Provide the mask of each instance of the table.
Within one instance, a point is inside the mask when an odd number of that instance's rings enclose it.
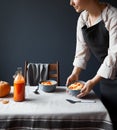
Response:
[[[11,92],[11,93],[8,97],[4,98],[9,100],[9,104],[4,104],[0,101],[0,130],[51,130],[49,129],[58,130],[112,130],[112,124],[108,113],[106,109],[100,100],[95,94],[96,93],[92,92],[86,97],[87,98],[81,100],[96,100],[96,103],[81,103],[71,104],[65,100],[68,99],[80,100],[82,99],[76,99],[76,97],[74,97],[66,93],[66,88],[61,86],[62,87],[57,87],[56,92],[52,93],[46,93],[40,90],[39,89],[40,94],[38,95],[37,95],[32,92],[37,88],[35,87],[31,87],[27,86],[26,89],[26,100],[23,102],[14,102],[13,97],[13,86]]]

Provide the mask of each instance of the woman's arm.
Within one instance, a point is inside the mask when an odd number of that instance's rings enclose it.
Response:
[[[103,79],[101,76],[97,75],[91,79],[91,81],[93,84],[94,87],[97,83],[99,83],[100,80]]]
[[[82,70],[82,68],[76,67],[74,67],[72,73],[72,75],[78,75],[79,76]]]
[[[88,60],[89,60],[90,56],[89,48],[88,48],[87,44],[84,40],[83,36],[82,31],[81,29],[84,24],[83,20],[82,16],[83,17],[84,14],[85,16],[85,12],[83,12],[79,17],[77,25],[77,38],[76,51],[75,55],[74,62],[73,61],[74,68],[70,76],[67,78],[66,85],[70,84],[70,83],[78,80],[79,79],[79,75],[80,75],[82,69],[86,69],[86,65]]]
[[[87,15],[85,11],[84,12],[83,11],[79,17],[77,24],[77,30],[76,41],[77,39],[76,47],[76,51],[74,60],[73,64],[74,66],[79,68],[86,69],[86,66],[88,61],[90,57],[90,53],[89,48],[87,44],[84,39],[82,32],[82,28],[85,24],[83,20],[83,17],[87,17],[85,16]]]
[[[97,73],[97,75],[101,75],[100,76],[105,78],[108,79],[114,79],[117,73],[117,9],[115,9],[112,7],[110,7],[108,11],[105,15],[106,19],[107,18],[105,22],[105,26],[109,32],[109,43],[108,54],[105,58]]]

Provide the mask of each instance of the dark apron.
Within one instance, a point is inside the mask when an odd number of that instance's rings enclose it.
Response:
[[[91,27],[87,28],[87,26],[86,25],[82,27],[82,31],[84,39],[88,46],[91,51],[98,60],[100,63],[101,64],[104,60],[108,53],[109,43],[109,32],[105,27],[105,25],[103,21],[100,21],[99,23]],[[108,110],[112,119],[113,120],[117,120],[117,116],[116,118],[117,112],[117,81],[116,77],[115,80],[105,79],[103,78],[100,83],[100,85],[101,97],[102,101]]]

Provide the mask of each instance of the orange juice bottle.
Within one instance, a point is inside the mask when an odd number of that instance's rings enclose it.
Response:
[[[14,101],[19,102],[26,100],[25,99],[25,80],[22,74],[22,69],[20,66],[18,69],[17,67],[17,72],[15,77],[14,80]]]

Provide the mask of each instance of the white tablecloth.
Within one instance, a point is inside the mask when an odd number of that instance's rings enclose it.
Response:
[[[66,88],[64,87],[57,87],[56,92],[52,93],[46,93],[40,90],[39,89],[40,94],[38,95],[34,94],[33,91],[34,91],[36,87],[29,87],[29,85],[26,89],[26,100],[23,102],[14,102],[13,97],[13,91],[12,89],[10,97],[4,98],[9,100],[9,104],[2,104],[2,102],[0,102],[0,130],[19,130],[17,129],[24,130],[44,130],[48,129],[61,130],[61,129],[68,130],[76,130],[74,129],[81,130],[112,130],[112,126],[110,118],[106,109],[102,103],[92,91],[86,98],[81,100],[96,100],[96,103],[81,103],[71,104],[65,100],[68,99],[80,100],[66,93]]]

